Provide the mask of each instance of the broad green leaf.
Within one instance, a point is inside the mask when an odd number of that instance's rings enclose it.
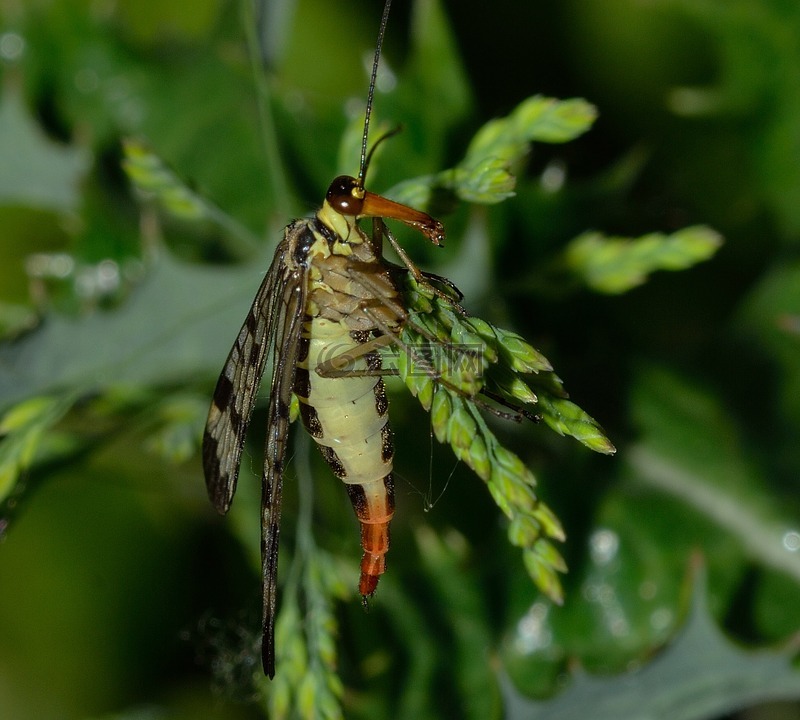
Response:
[[[626,450],[625,457],[636,480],[667,494],[684,503],[731,534],[752,559],[784,573],[800,584],[800,557],[789,549],[784,541],[787,532],[797,527],[797,518],[792,518],[790,508],[778,504],[773,496],[765,492],[758,468],[742,444],[740,432],[718,400],[706,390],[694,385],[675,373],[652,367],[641,372],[634,385],[633,405],[634,419],[640,431],[640,441]]]
[[[183,263],[164,253],[153,265],[142,283],[121,307],[76,318],[53,315],[37,330],[13,342],[0,343],[0,397],[4,403],[11,404],[31,396],[48,395],[67,389],[78,392],[101,391],[115,385],[134,384],[157,385],[181,382],[193,377],[211,377],[220,371],[226,353],[239,329],[269,261],[225,269],[215,269]]]
[[[472,110],[473,101],[469,78],[463,66],[455,33],[448,20],[442,0],[416,0],[413,4],[413,13],[410,34],[412,45],[411,61],[404,75],[404,82],[416,89],[413,100],[423,112],[422,118],[430,136],[430,142],[437,142],[439,137],[429,131],[435,127],[440,133],[452,126]]]
[[[137,463],[135,449],[120,447],[103,461],[95,454],[80,463],[53,463],[28,499],[2,545],[0,560],[4,582],[0,583],[0,614],[3,624],[4,675],[16,690],[3,692],[0,704],[4,716],[30,719],[68,715],[77,718],[98,715],[101,708],[123,707],[133,699],[120,693],[131,677],[125,658],[133,647],[148,655],[176,648],[178,623],[172,623],[164,598],[186,597],[186,551],[179,544],[197,523],[179,498],[179,486],[191,493],[197,474],[183,471],[181,481],[169,489],[174,467],[168,473],[160,463]],[[185,630],[194,626],[199,615],[191,611],[178,621]],[[101,687],[86,681],[86,676],[106,678]],[[49,691],[40,698],[35,690],[47,683]],[[51,666],[41,665],[43,656],[49,656]],[[54,676],[52,663],[63,668]],[[223,717],[210,712],[202,717]]]
[[[520,695],[503,673],[500,677],[507,720],[584,720],[590,707],[592,720],[701,720],[718,717],[762,702],[800,698],[800,672],[791,665],[797,647],[765,650],[743,650],[725,637],[714,623],[706,603],[703,577],[697,581],[691,613],[679,635],[650,662],[640,669],[614,677],[592,676],[581,670],[574,671],[566,689],[550,700],[532,701]]]
[[[16,84],[7,81],[2,85],[0,103],[0,205],[15,204],[61,212],[77,210],[79,200],[79,185],[89,168],[91,155],[86,149],[61,145],[48,138],[26,109],[19,89]]]
[[[574,239],[565,249],[564,256],[568,268],[589,287],[599,292],[610,294],[622,293],[645,282],[649,274],[657,270],[683,270],[712,257],[721,245],[722,239],[715,231],[703,226],[694,226],[669,234],[653,233],[637,238],[608,237],[598,232],[586,233]]]
[[[528,613],[521,607],[520,618],[509,631],[511,639],[504,653],[507,669],[519,685],[531,692],[551,692],[557,685],[552,678],[574,658],[595,672],[610,673],[641,661],[670,636],[677,611],[678,581],[693,551],[701,550],[708,559],[712,610],[723,617],[749,566],[756,562],[761,574],[781,577],[785,594],[797,593],[800,569],[796,547],[798,521],[790,503],[778,503],[765,488],[768,479],[761,474],[742,433],[711,391],[666,370],[648,367],[637,372],[630,401],[637,442],[626,447],[612,469],[620,473],[595,512],[582,564],[570,574],[563,610],[536,603]],[[587,492],[595,491],[598,475],[607,471],[582,462],[570,487],[585,487]],[[543,470],[542,481],[549,487],[554,478],[570,483],[569,478]],[[781,637],[797,628],[785,617],[781,636],[775,628],[773,637]]]

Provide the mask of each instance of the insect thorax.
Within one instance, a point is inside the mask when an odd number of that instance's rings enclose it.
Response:
[[[346,218],[331,211],[336,218],[335,229],[329,224],[330,215],[325,213],[331,209],[326,205],[309,224],[316,240],[308,248],[308,297],[306,311],[308,318],[318,317],[340,323],[351,332],[373,331],[379,333],[396,332],[405,320],[405,313],[398,299],[398,293],[391,274],[376,245],[355,223],[355,218]]]

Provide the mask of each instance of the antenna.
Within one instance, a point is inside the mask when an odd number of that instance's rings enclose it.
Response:
[[[368,161],[367,149],[368,139],[368,132],[373,102],[378,68],[381,52],[383,40],[388,20],[388,17],[391,4],[391,0],[386,0],[383,11],[374,57],[366,105],[364,131],[363,135],[359,173],[357,178],[359,187],[363,188]]]

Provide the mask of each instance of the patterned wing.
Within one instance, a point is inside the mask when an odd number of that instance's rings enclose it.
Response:
[[[274,642],[277,569],[281,493],[289,421],[289,412],[306,298],[308,251],[314,237],[306,221],[299,221],[289,226],[232,349],[216,386],[203,440],[203,460],[209,497],[220,514],[228,511],[235,492],[244,441],[259,385],[268,357],[273,358],[262,485],[262,552],[263,630],[262,657],[265,674],[274,677],[275,660]]]
[[[254,406],[257,392],[265,367],[270,338],[279,324],[277,316],[283,311],[278,301],[282,294],[279,289],[292,280],[292,273],[286,262],[287,244],[285,239],[278,247],[272,264],[255,297],[250,310],[226,361],[215,389],[205,429],[202,448],[203,463],[209,497],[216,510],[222,514],[229,510],[235,491],[246,432]]]
[[[272,678],[275,672],[275,628],[278,554],[282,484],[287,442],[291,397],[294,386],[306,297],[305,268],[296,271],[302,278],[301,282],[284,283],[279,292],[279,298],[284,310],[271,340],[274,360],[271,396],[269,402],[267,432],[262,480],[262,574],[263,612],[262,663],[265,674]]]

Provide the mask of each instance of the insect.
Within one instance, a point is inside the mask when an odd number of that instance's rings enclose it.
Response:
[[[334,474],[344,482],[361,528],[362,559],[359,592],[365,600],[375,592],[389,546],[389,526],[394,510],[392,467],[393,447],[378,348],[394,341],[407,318],[391,267],[381,258],[382,237],[387,237],[414,275],[421,276],[386,228],[382,219],[395,219],[416,228],[437,246],[445,239],[442,224],[426,214],[364,190],[364,181],[371,153],[367,152],[368,130],[381,47],[391,2],[385,1],[369,86],[358,177],[340,176],[331,183],[321,208],[312,218],[297,220],[286,227],[272,262],[222,370],[214,392],[203,439],[203,461],[209,497],[220,514],[228,512],[235,492],[244,440],[262,375],[268,364],[272,366],[262,484],[262,542],[263,622],[262,659],[265,675],[275,676],[275,640],[276,588],[282,488],[292,394],[297,397],[304,426],[315,441]],[[372,236],[359,229],[357,220],[374,217]]]

